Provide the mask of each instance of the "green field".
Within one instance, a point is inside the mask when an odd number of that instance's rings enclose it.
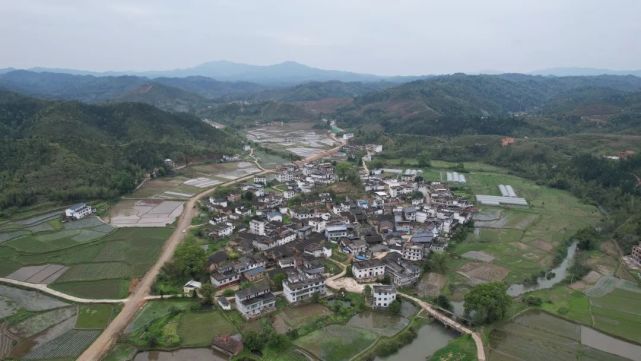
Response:
[[[559,360],[563,361],[586,360],[621,361],[625,359],[581,344],[581,333],[580,326],[545,313],[533,311],[525,313],[510,321],[503,324],[492,331],[489,338],[489,347],[487,353],[488,359],[492,361],[523,360]]]
[[[181,345],[188,347],[205,347],[210,345],[215,336],[228,335],[232,335],[238,332],[234,326],[222,315],[222,311],[213,310],[206,312],[189,312],[182,315],[178,324],[178,334],[182,340]]]
[[[470,336],[466,335],[467,336],[461,336],[449,342],[447,346],[437,351],[428,361],[476,361],[477,359],[475,343]]]
[[[500,195],[498,184],[507,184],[512,185],[518,196],[524,197],[529,202],[529,207],[503,207],[479,206],[479,213],[476,217],[483,217],[483,221],[475,220],[476,228],[466,241],[450,249],[456,259],[449,269],[454,270],[471,261],[458,258],[469,251],[482,251],[494,257],[493,265],[506,268],[509,272],[504,281],[511,283],[519,283],[532,275],[551,268],[557,249],[578,230],[598,222],[602,218],[595,207],[583,203],[567,192],[540,186],[531,181],[508,174],[498,168],[475,163],[466,164],[466,169],[476,169],[466,174],[467,182],[463,189],[471,195],[479,194]],[[465,282],[464,278],[454,272],[450,272],[450,280],[453,284]]]
[[[114,306],[110,304],[89,304],[85,305],[80,305],[75,328],[79,329],[102,329],[106,327],[114,316]]]
[[[312,353],[324,361],[340,361],[349,359],[372,344],[377,338],[376,334],[364,329],[340,325],[330,325],[297,339],[294,343],[298,346]]]
[[[134,320],[127,329],[125,333],[130,333],[139,330],[154,321],[169,314],[172,309],[187,310],[194,302],[190,300],[173,300],[169,300],[151,301],[146,304],[143,309],[139,312]]]
[[[0,276],[5,276],[24,266],[51,264],[62,264],[70,267],[51,287],[77,296],[89,298],[119,298],[126,297],[130,280],[142,276],[155,261],[165,240],[173,230],[172,228],[119,228],[115,230],[92,217],[78,221],[61,223],[58,216],[50,219],[35,215],[31,220],[4,222],[0,234],[6,236],[20,231],[21,236],[0,243]]]

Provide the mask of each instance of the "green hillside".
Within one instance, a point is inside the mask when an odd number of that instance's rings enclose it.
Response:
[[[217,157],[224,153],[231,153],[238,150],[239,140],[235,135],[213,128],[191,115],[168,113],[148,105],[136,103],[126,103],[96,106],[73,102],[64,102],[37,100],[12,93],[0,92],[0,184],[0,208],[29,205],[41,200],[64,202],[95,198],[109,198],[133,189],[144,173],[161,165],[164,158],[183,159],[187,157]]]

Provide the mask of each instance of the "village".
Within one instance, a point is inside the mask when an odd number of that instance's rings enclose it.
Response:
[[[211,283],[218,293],[217,302],[225,310],[232,310],[231,299],[244,318],[253,319],[275,310],[276,298],[281,295],[288,303],[295,304],[313,301],[332,293],[331,277],[339,272],[342,264],[335,260],[343,260],[351,265],[343,271],[344,278],[352,278],[357,284],[374,284],[369,303],[374,308],[387,308],[395,301],[397,290],[414,286],[423,273],[423,264],[431,252],[442,252],[447,248],[450,237],[461,226],[471,221],[474,208],[470,201],[454,195],[445,183],[424,181],[419,170],[408,169],[400,173],[388,173],[380,169],[369,171],[365,166],[359,170],[359,178],[366,195],[360,198],[338,197],[327,190],[330,185],[343,180],[337,170],[335,161],[319,160],[308,164],[288,164],[269,174],[255,176],[252,180],[227,189],[203,201],[201,206],[208,213],[208,221],[203,231],[210,239],[222,242],[225,247],[207,256]],[[192,280],[185,287],[184,292],[189,295],[201,288],[203,283]],[[382,151],[382,146],[369,145],[360,150],[368,154]]]

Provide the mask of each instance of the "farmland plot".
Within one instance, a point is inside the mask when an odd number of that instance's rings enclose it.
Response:
[[[63,335],[31,351],[22,359],[29,360],[49,359],[62,358],[74,358],[80,355],[91,343],[96,338],[97,338],[101,331],[97,330],[71,330]]]

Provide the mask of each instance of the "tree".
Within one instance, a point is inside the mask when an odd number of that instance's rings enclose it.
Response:
[[[372,293],[373,293],[371,285],[366,285],[364,288],[364,292],[363,294],[366,302],[371,302],[372,298]]]
[[[422,168],[427,168],[431,166],[430,155],[428,152],[424,152],[420,154],[417,159],[418,163],[418,166]]]
[[[448,310],[452,311],[452,306],[448,297],[444,295],[439,295],[436,299],[436,305],[437,305],[442,308]]]
[[[444,253],[438,252],[433,252],[430,256],[427,263],[427,269],[432,272],[440,273],[441,274],[445,274],[447,270],[448,258],[447,254],[443,252]]]
[[[272,277],[272,281],[274,285],[274,288],[278,291],[282,290],[283,286],[282,287],[282,282],[287,278],[286,274],[282,272],[279,272]]]
[[[215,292],[214,288],[210,282],[205,282],[202,286],[200,290],[200,293],[202,297],[201,301],[201,305],[206,306],[211,306],[213,303],[213,298],[215,294]]]
[[[204,269],[207,259],[206,253],[199,245],[192,241],[188,241],[179,245],[176,249],[174,257],[174,263],[177,270],[185,276],[189,276],[196,279],[198,275],[204,272]]]
[[[512,301],[511,297],[506,293],[507,289],[507,285],[501,282],[493,282],[474,287],[469,293],[465,295],[465,301],[464,305],[466,317],[470,318],[474,324],[488,324],[503,319],[506,315]]]
[[[396,315],[400,314],[401,310],[401,302],[397,299],[396,299],[389,305],[388,309],[392,314]]]

